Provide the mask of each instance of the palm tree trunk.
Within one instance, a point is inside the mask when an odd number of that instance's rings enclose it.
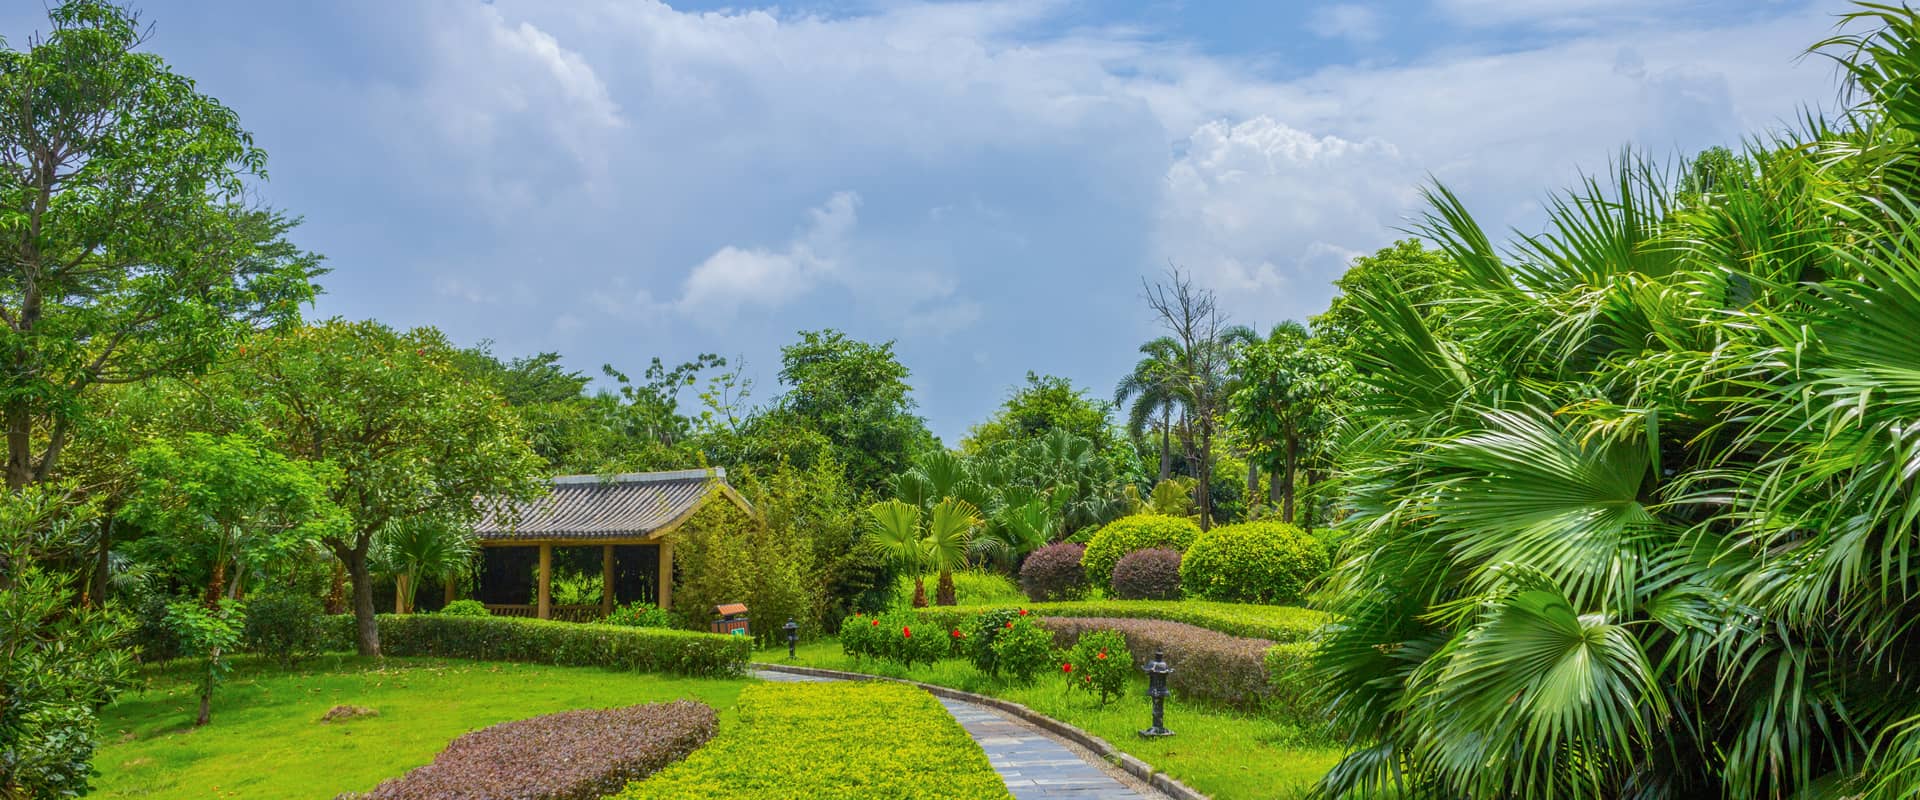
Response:
[[[400,574],[395,576],[395,614],[410,614],[409,593],[409,576],[405,574]]]
[[[347,609],[345,597],[346,571],[345,563],[336,558],[334,562],[329,589],[323,603],[325,614],[334,615],[345,613]]]
[[[915,608],[922,608],[927,607],[927,596],[925,590],[923,577],[915,577],[915,589],[911,604]]]
[[[1172,465],[1171,434],[1171,427],[1170,413],[1163,411],[1161,426],[1160,456],[1158,482],[1164,482],[1170,478]]]
[[[1248,500],[1248,505],[1251,506],[1254,498],[1258,496],[1258,471],[1257,466],[1249,453],[1247,464],[1246,496]]]
[[[1289,436],[1287,442],[1287,448],[1284,467],[1285,473],[1284,479],[1282,511],[1282,521],[1290,524],[1295,522],[1295,494],[1294,483],[1298,465],[1298,449],[1299,441],[1297,436]]]
[[[939,606],[956,606],[957,602],[955,588],[951,572],[943,569],[940,573],[937,588],[936,601]]]

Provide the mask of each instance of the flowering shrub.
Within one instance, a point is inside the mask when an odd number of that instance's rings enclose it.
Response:
[[[603,618],[602,623],[630,627],[653,628],[681,628],[680,622],[674,614],[651,604],[640,602],[631,602],[615,609],[613,613]]]
[[[873,618],[866,618],[865,642],[861,645],[869,649],[874,657],[900,664],[910,669],[917,663],[930,665],[947,656],[951,651],[952,629],[943,629],[927,624],[916,615],[903,611],[897,611]],[[856,640],[863,635],[856,633]]]
[[[413,615],[382,615],[377,618],[382,652],[391,656],[425,656],[595,667],[699,676],[741,675],[751,654],[752,643],[747,638],[680,630],[634,628],[503,617],[467,617],[439,614]],[[331,650],[352,650],[354,616],[346,614],[329,617]]]
[[[1138,514],[1114,520],[1094,533],[1088,541],[1082,562],[1088,580],[1103,589],[1109,589],[1113,569],[1122,556],[1137,550],[1161,547],[1183,552],[1200,533],[1197,525],[1187,518],[1150,514]]]
[[[968,639],[968,653],[975,668],[987,675],[994,676],[999,675],[999,666],[994,647],[995,641],[1007,624],[1020,616],[1018,608],[994,609],[971,618],[971,633]],[[959,628],[961,623],[956,620],[953,627]]]
[[[1104,705],[1122,694],[1135,668],[1125,637],[1114,631],[1104,630],[1084,633],[1066,653],[1064,669],[1069,690],[1083,690],[1097,695],[1100,703]]]
[[[435,613],[448,616],[485,617],[490,615],[484,604],[476,600],[470,599],[458,599],[448,604]]]
[[[1056,662],[1053,650],[1053,636],[1040,625],[1037,616],[1017,616],[1003,623],[992,645],[999,673],[1020,684],[1031,684],[1043,671]]]
[[[1181,553],[1163,548],[1150,548],[1132,552],[1120,558],[1113,569],[1110,581],[1113,597],[1124,600],[1177,600],[1181,593]]]
[[[843,621],[839,635],[839,639],[844,653],[856,659],[878,658],[880,654],[879,647],[879,632],[880,618],[857,613]]]
[[[1276,521],[1260,521],[1218,527],[1200,535],[1187,550],[1178,571],[1188,593],[1214,600],[1259,603],[1285,603],[1300,600],[1308,584],[1330,568],[1330,559],[1324,544],[1297,527]]]
[[[1264,710],[1273,694],[1265,659],[1266,652],[1275,645],[1272,641],[1230,636],[1188,625],[1157,620],[1048,618],[1042,621],[1059,647],[1074,647],[1084,637],[1101,633],[1117,633],[1124,638],[1136,668],[1149,660],[1156,649],[1163,650],[1167,661],[1176,670],[1169,678],[1169,686],[1180,701],[1198,701],[1247,710]]]
[[[1086,549],[1084,545],[1071,542],[1062,542],[1041,547],[1027,556],[1020,569],[1020,585],[1028,599],[1037,602],[1074,599],[1084,594],[1089,582],[1082,561]]]
[[[719,727],[715,710],[692,700],[679,701],[600,710],[570,711],[495,725],[458,737],[429,764],[378,786],[361,800],[424,800],[471,797],[524,798],[528,800],[597,800],[686,757],[714,736]]]
[[[1008,791],[983,752],[932,695],[913,687],[881,682],[841,682],[837,683],[763,683],[745,687],[738,696],[739,721],[705,748],[650,778],[628,785],[614,800],[683,800],[687,798],[727,798],[731,800],[791,800],[795,798],[940,798],[944,800],[1009,800]]]

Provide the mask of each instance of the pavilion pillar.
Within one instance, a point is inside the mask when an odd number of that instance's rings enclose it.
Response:
[[[672,597],[672,560],[673,546],[671,542],[663,540],[658,543],[658,573],[657,577],[658,593],[658,607],[665,610],[670,608]]]
[[[615,554],[613,545],[603,545],[602,569],[603,586],[601,602],[602,617],[612,614],[615,604],[614,588],[615,580]]]
[[[539,555],[536,605],[537,609],[537,617],[542,620],[551,619],[551,601],[550,586],[552,566],[552,545],[542,543],[539,547]]]

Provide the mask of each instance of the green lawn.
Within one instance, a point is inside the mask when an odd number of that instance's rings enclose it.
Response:
[[[495,723],[576,708],[600,708],[683,698],[702,700],[721,712],[723,732],[735,722],[734,701],[748,679],[696,679],[585,668],[413,658],[380,660],[327,655],[288,673],[260,661],[245,660],[215,698],[212,724],[197,730],[190,726],[195,705],[184,664],[146,672],[146,689],[127,693],[102,713],[102,747],[96,758],[96,797],[185,798],[331,798],[341,791],[361,791],[427,762],[455,736]],[[343,703],[373,708],[379,716],[338,723],[319,722],[326,710]]]
[[[1340,758],[1340,748],[1286,723],[1217,709],[1168,704],[1165,724],[1176,736],[1146,741],[1135,734],[1150,723],[1143,676],[1137,680],[1125,697],[1102,709],[1083,693],[1067,693],[1060,675],[1047,674],[1031,687],[1014,686],[983,676],[966,661],[951,659],[906,670],[897,665],[870,661],[857,664],[841,652],[837,641],[829,640],[801,646],[794,661],[787,662],[785,648],[760,652],[755,659],[767,663],[788,663],[905,678],[1008,699],[1088,731],[1217,800],[1298,798]]]

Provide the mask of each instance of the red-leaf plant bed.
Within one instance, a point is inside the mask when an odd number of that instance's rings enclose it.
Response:
[[[380,785],[366,795],[342,795],[357,800],[597,800],[686,757],[718,732],[717,712],[703,703],[682,700],[609,709],[571,711],[494,725],[456,738],[430,763]]]

